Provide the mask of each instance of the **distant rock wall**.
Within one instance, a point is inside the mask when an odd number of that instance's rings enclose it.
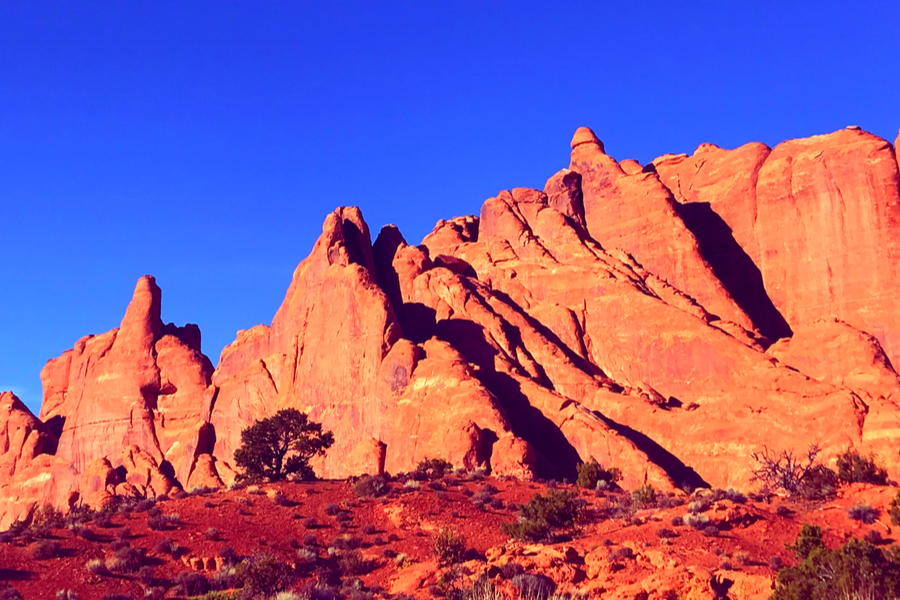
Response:
[[[410,246],[396,227],[385,226],[374,241],[358,208],[340,207],[327,217],[313,251],[298,266],[273,322],[240,332],[214,368],[201,352],[199,327],[162,324],[160,289],[149,275],[139,280],[119,329],[85,338],[43,368],[44,402],[38,419],[9,392],[0,397],[0,529],[27,515],[37,503],[102,505],[117,496],[157,495],[178,487],[225,485],[235,478],[231,461],[243,428],[288,406],[300,409],[335,433],[335,445],[313,466],[321,477],[410,470],[424,458],[439,457],[465,468],[487,467],[497,474],[573,478],[577,462],[591,458],[622,469],[626,488],[648,481],[661,489],[703,485],[749,487],[752,452],[766,446],[774,450],[820,445],[828,458],[847,448],[876,453],[894,477],[900,477],[900,380],[893,366],[899,359],[900,180],[896,152],[887,141],[853,128],[769,147],[752,143],[730,151],[704,143],[691,155],[665,155],[646,165],[613,159],[593,132],[582,127],[574,135],[569,166],[549,178],[543,190],[516,188],[486,200],[479,214],[440,221],[419,246]]]

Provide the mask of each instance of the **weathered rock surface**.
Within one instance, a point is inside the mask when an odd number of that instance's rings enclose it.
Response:
[[[757,213],[756,188],[759,171],[770,152],[768,147],[759,143],[750,143],[733,150],[725,150],[711,144],[702,144],[693,155],[666,155],[653,161],[653,168],[680,204],[677,209],[685,224],[696,237],[703,255],[732,296],[747,313],[762,333],[772,340],[791,335],[790,328],[767,295],[758,266],[760,253],[755,231]]]
[[[41,374],[45,392],[40,418],[60,429],[57,456],[72,462],[76,471],[81,472],[90,462],[99,457],[119,455],[126,446],[134,445],[144,450],[159,464],[167,463],[176,477],[186,482],[196,454],[201,453],[203,400],[211,379],[212,365],[200,351],[200,332],[194,324],[179,328],[161,321],[161,292],[153,277],[145,276],[139,280],[120,328],[99,336],[82,338],[73,349],[48,362]]]
[[[547,203],[541,192],[516,190],[485,202],[477,241],[442,246],[433,242],[449,238],[438,230],[424,241],[433,253],[454,253],[498,291],[531,314],[542,315],[541,327],[556,335],[550,339],[528,334],[527,323],[516,322],[512,315],[502,315],[526,348],[505,350],[504,327],[487,325],[488,339],[501,342],[493,353],[467,347],[477,338],[471,334],[452,342],[487,372],[504,368],[498,357],[522,356],[519,367],[530,380],[521,390],[532,390],[528,403],[553,421],[551,405],[540,400],[551,392],[565,398],[559,405],[597,422],[589,435],[567,433],[568,420],[560,427],[568,444],[586,440],[603,445],[602,428],[620,434],[676,480],[724,485],[746,485],[751,475],[747,447],[806,446],[811,438],[834,452],[849,445],[861,446],[865,405],[848,389],[811,381],[807,376],[774,364],[750,334],[739,336],[715,326],[718,322],[688,297],[667,285],[626,255],[607,252]],[[443,310],[450,315],[464,310],[476,322],[488,323],[470,297]],[[612,462],[628,464],[631,473],[641,473],[620,449]],[[809,425],[799,436],[793,424],[800,420]],[[576,449],[581,458],[593,453],[584,444]],[[445,304],[451,294],[437,294]],[[419,276],[434,278],[436,269]],[[502,400],[511,394],[497,393]]]
[[[755,230],[760,250],[759,265],[768,295],[791,326],[810,323],[819,318],[837,318],[876,337],[893,362],[900,361],[900,313],[897,300],[900,288],[900,178],[896,159],[889,142],[861,130],[845,129],[830,134],[785,142],[775,147],[760,170],[757,186],[757,216]]]
[[[887,141],[854,127],[828,134],[784,142],[771,150],[761,144],[748,144],[735,150],[724,150],[709,144],[701,145],[692,156],[665,155],[653,161],[653,167],[681,205],[680,212],[689,228],[696,234],[704,255],[730,292],[753,319],[757,328],[772,339],[789,336],[792,328],[807,325],[821,318],[837,318],[875,336],[893,360],[898,360],[900,338],[896,298],[900,281],[897,233],[900,226],[900,182],[895,151]]]
[[[900,378],[894,368],[899,350],[900,180],[895,152],[884,139],[853,129],[769,147],[752,143],[730,151],[705,143],[691,155],[665,155],[646,165],[612,159],[592,131],[580,127],[573,139],[569,166],[550,177],[543,189],[513,188],[485,201],[479,215],[442,220],[420,245],[410,245],[395,226],[384,226],[374,243],[359,209],[342,206],[327,217],[313,251],[298,266],[273,322],[239,332],[214,369],[200,350],[200,329],[161,323],[161,293],[152,277],[141,278],[119,329],[83,339],[43,369],[44,403],[38,420],[9,393],[0,398],[0,526],[22,516],[38,502],[105,504],[117,496],[165,494],[174,487],[216,487],[234,482],[232,459],[243,428],[288,406],[303,411],[335,433],[335,445],[312,465],[322,478],[410,470],[423,458],[439,457],[468,469],[487,467],[496,474],[574,478],[576,463],[591,458],[623,470],[625,488],[647,482],[669,491],[683,485],[750,486],[753,450],[801,449],[818,442],[827,459],[848,448],[874,453],[900,479]]]
[[[286,297],[271,325],[239,336],[224,352],[212,381],[219,388],[210,420],[216,432],[216,456],[227,462],[237,447],[241,428],[286,406],[298,407],[335,433],[335,444],[324,459],[314,465],[321,477],[339,477],[372,471],[377,462],[368,450],[373,440],[385,445],[384,468],[391,472],[410,469],[426,457],[440,457],[470,468],[489,463],[500,473],[529,475],[534,458],[530,446],[515,438],[497,399],[472,376],[471,368],[451,346],[433,339],[418,345],[403,337],[402,327],[387,293],[378,285],[379,280],[399,282],[397,274],[378,274],[367,224],[357,208],[340,208],[328,217],[310,256],[298,266]],[[410,256],[400,271],[416,270],[414,258]],[[403,283],[385,284],[389,292],[397,294]],[[494,457],[497,446],[505,450]]]
[[[668,188],[664,186],[655,173],[642,171],[626,173],[616,161],[605,153],[604,146],[590,129],[582,127],[575,134],[571,143],[572,149],[570,169],[581,174],[587,227],[592,237],[604,247],[625,250],[652,272],[697,300],[713,314],[746,327],[752,327],[752,322],[727,291],[702,255],[698,242],[677,212],[677,204]]]

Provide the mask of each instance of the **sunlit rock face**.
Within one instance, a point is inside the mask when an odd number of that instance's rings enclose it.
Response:
[[[569,165],[548,178],[543,189],[512,188],[484,201],[479,214],[442,220],[419,245],[410,245],[396,226],[385,226],[374,239],[359,209],[342,206],[327,216],[311,254],[299,263],[272,322],[239,332],[215,367],[201,352],[199,327],[162,323],[162,293],[151,276],[140,278],[119,329],[82,339],[43,369],[44,402],[38,419],[9,392],[0,397],[0,527],[26,515],[36,503],[101,505],[121,495],[157,495],[178,487],[226,485],[235,478],[233,458],[243,428],[284,408],[297,408],[334,433],[335,445],[312,465],[322,478],[410,470],[424,458],[443,458],[460,467],[522,477],[574,478],[576,463],[593,458],[622,470],[626,488],[648,481],[661,490],[703,485],[747,487],[751,482],[751,453],[762,448],[801,450],[817,442],[828,459],[846,448],[876,453],[893,477],[900,477],[900,380],[893,366],[899,358],[900,187],[896,154],[889,142],[854,128],[768,147],[754,142],[730,151],[705,143],[691,155],[663,155],[646,165],[612,158],[593,131],[581,127],[572,138]]]

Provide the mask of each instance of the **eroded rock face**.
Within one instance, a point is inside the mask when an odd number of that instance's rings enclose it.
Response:
[[[626,471],[636,479],[657,468],[673,481],[747,486],[751,469],[747,447],[805,447],[813,438],[834,453],[849,445],[861,446],[866,406],[852,390],[812,380],[800,373],[773,363],[751,332],[722,325],[692,299],[666,283],[625,254],[606,251],[575,224],[549,205],[541,192],[516,190],[488,200],[482,210],[478,241],[446,246],[435,244],[433,252],[451,252],[468,263],[492,289],[471,281],[457,286],[468,293],[457,296],[433,285],[450,277],[436,269],[416,277],[416,284],[429,280],[433,300],[422,294],[415,299],[434,307],[437,318],[447,314],[446,325],[435,330],[462,350],[468,359],[482,367],[484,381],[496,385],[498,397],[511,404],[507,414],[523,415],[538,409],[519,424],[525,440],[547,440],[547,436],[528,428],[542,416],[553,422],[575,454],[627,465]],[[455,318],[475,321],[486,334],[482,343],[474,332],[453,338],[451,327]],[[535,441],[537,451],[565,465],[566,453]],[[616,451],[598,452],[612,435],[620,441]],[[423,243],[430,248],[433,240],[445,239],[439,229]],[[793,424],[800,420],[808,425],[799,435]],[[516,315],[523,307],[532,320]],[[513,406],[515,395],[525,397]]]
[[[654,173],[643,171],[626,173],[614,159],[606,154],[603,146],[590,129],[582,127],[577,131],[571,143],[572,151],[569,169],[581,174],[587,228],[593,238],[606,248],[623,250],[652,272],[695,299],[719,318],[735,322],[744,327],[751,328],[752,322],[727,291],[703,256],[696,238],[685,225],[677,210],[677,204],[669,190]]]
[[[311,254],[299,263],[273,322],[242,331],[222,353],[216,371],[201,352],[199,328],[161,323],[161,292],[152,277],[141,278],[119,329],[83,339],[43,369],[44,401],[39,420],[9,393],[0,397],[0,527],[45,500],[62,507],[77,501],[100,506],[120,496],[165,494],[174,487],[228,486],[236,476],[232,461],[243,428],[284,408],[297,408],[334,433],[335,445],[312,465],[322,478],[409,470],[424,458],[443,458],[466,469],[485,467],[500,475],[574,478],[577,463],[591,458],[622,470],[626,489],[648,482],[663,490],[702,485],[749,487],[754,450],[802,449],[817,442],[828,458],[847,448],[876,453],[895,478],[900,476],[900,378],[895,371],[900,331],[897,319],[900,188],[896,155],[888,142],[854,129],[768,147],[752,143],[730,151],[705,143],[691,155],[665,155],[644,166],[632,160],[615,162],[591,130],[582,127],[574,135],[569,167],[551,176],[542,190],[513,188],[485,201],[478,215],[440,221],[420,245],[410,245],[395,226],[384,226],[374,243],[359,209],[344,206],[329,214]]]
[[[516,442],[498,401],[472,376],[470,368],[454,348],[434,340],[418,345],[403,337],[403,329],[388,294],[399,300],[411,275],[432,265],[430,260],[418,261],[416,252],[407,251],[397,259],[398,248],[409,248],[396,231],[388,230],[376,246],[381,272],[377,268],[368,228],[357,208],[340,208],[328,217],[310,256],[298,265],[287,295],[271,326],[243,336],[225,350],[213,380],[218,389],[210,422],[216,430],[215,456],[227,463],[238,445],[240,430],[253,421],[287,407],[298,407],[335,434],[335,444],[324,459],[313,464],[320,477],[339,477],[372,471],[380,459],[371,458],[372,441],[385,445],[384,468],[391,472],[409,470],[425,457],[442,458],[469,468],[491,463],[493,445],[503,441],[507,450],[496,466],[501,473],[530,474],[529,446]]]
[[[755,231],[760,250],[759,264],[767,292],[775,305],[792,327],[813,322],[819,318],[837,318],[876,337],[893,362],[900,361],[900,313],[897,300],[900,287],[900,180],[896,159],[888,142],[862,130],[846,129],[829,134],[785,142],[775,147],[760,170],[757,186],[757,215]]]
[[[161,322],[161,292],[153,277],[145,276],[139,280],[120,327],[100,336],[82,338],[73,349],[48,362],[41,374],[45,392],[40,418],[60,428],[59,445],[55,456],[72,462],[76,471],[81,472],[96,458],[119,455],[125,447],[132,445],[144,449],[158,464],[169,463],[175,476],[186,481],[198,447],[202,420],[203,399],[211,379],[212,365],[200,351],[200,330],[191,324],[181,329]]]
[[[750,143],[733,150],[725,150],[711,144],[702,144],[693,155],[666,155],[653,161],[652,165],[659,177],[680,204],[676,207],[685,224],[697,238],[703,255],[732,296],[751,318],[755,326],[769,339],[774,340],[791,335],[790,327],[775,307],[767,294],[759,268],[760,251],[755,230],[757,215],[756,187],[760,169],[771,151],[765,144]]]

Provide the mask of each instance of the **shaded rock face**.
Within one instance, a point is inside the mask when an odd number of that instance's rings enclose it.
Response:
[[[581,127],[572,139],[569,167],[551,176],[542,190],[513,188],[485,201],[479,214],[440,221],[420,245],[410,245],[395,226],[385,226],[374,241],[359,209],[341,206],[328,216],[312,252],[297,267],[273,322],[243,331],[222,352],[216,371],[200,350],[200,329],[161,323],[161,293],[152,277],[141,278],[119,329],[83,339],[43,369],[44,401],[39,420],[9,393],[0,400],[0,525],[23,515],[38,502],[103,504],[120,495],[155,495],[173,488],[228,485],[236,476],[232,461],[243,428],[284,408],[299,408],[335,434],[335,445],[312,465],[322,478],[410,470],[424,458],[443,458],[464,469],[486,468],[499,475],[574,478],[577,463],[591,458],[623,470],[623,487],[750,486],[754,450],[803,449],[816,442],[828,457],[848,448],[876,453],[894,478],[900,476],[900,378],[895,371],[900,333],[896,308],[900,197],[896,156],[889,143],[863,131],[847,130],[769,147],[752,143],[730,151],[705,143],[691,155],[665,155],[646,165],[613,159],[593,132]]]
[[[717,274],[763,334],[773,339],[790,336],[791,330],[824,318],[837,318],[875,336],[893,361],[900,360],[900,326],[896,300],[900,283],[899,241],[896,234],[900,225],[900,189],[896,153],[889,142],[861,130],[850,128],[833,133],[785,142],[770,150],[762,144],[748,144],[730,152],[705,143],[691,157],[666,155],[652,161],[655,170],[681,204],[681,211]]]

